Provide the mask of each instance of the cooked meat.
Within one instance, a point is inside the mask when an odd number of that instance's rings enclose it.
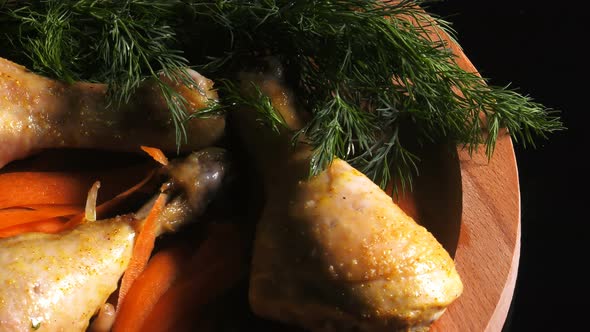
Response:
[[[166,172],[171,178],[170,185],[170,189],[179,190],[182,194],[174,198],[169,202],[159,218],[158,223],[161,229],[160,232],[173,232],[178,230],[182,226],[191,221],[195,215],[199,215],[203,213],[205,209],[226,181],[230,166],[226,150],[218,148],[208,148],[191,154],[184,159],[174,160],[166,167]]]
[[[140,87],[129,103],[118,108],[108,104],[105,85],[79,82],[71,85],[46,78],[28,71],[26,68],[4,59],[0,58],[0,167],[13,160],[23,158],[40,149],[65,147],[76,148],[93,148],[137,151],[140,144],[161,148],[166,151],[176,151],[176,137],[172,118],[158,87],[152,82],[147,82]],[[194,151],[213,144],[223,133],[225,125],[225,118],[213,116],[206,119],[193,118],[187,123],[188,141],[181,146],[181,152]],[[193,71],[189,71],[199,86],[190,89],[180,84],[176,84],[172,87],[180,92],[195,113],[210,101],[217,98],[216,92],[212,89],[213,82]]]
[[[130,259],[135,236],[135,232],[129,222],[131,217],[121,217],[115,219],[85,223],[73,230],[62,234],[29,233],[14,237],[0,240],[0,285],[0,331],[77,331],[83,331],[98,308],[104,304],[108,297],[117,287],[118,281],[125,270]]]
[[[256,120],[253,112],[244,110],[237,113],[236,125],[260,172],[264,178],[266,203],[257,227],[251,271],[249,296],[252,310],[260,316],[298,325],[312,331],[415,331],[428,330],[429,325],[462,293],[462,284],[452,259],[433,235],[409,217],[373,182],[344,161],[337,159],[323,172],[312,178],[308,178],[310,148],[303,143],[293,149],[288,133],[277,135]],[[275,79],[268,78],[264,81],[254,78],[271,97],[274,104],[294,130],[299,122],[286,92]]]
[[[150,207],[150,202],[138,212],[100,221],[87,221],[74,229],[60,234],[28,233],[0,240],[0,331],[84,331],[88,325],[90,318],[102,307],[110,294],[117,288],[117,284],[129,262],[136,232],[132,225],[140,225]],[[205,149],[179,161],[173,161],[165,170],[171,178],[166,187],[172,200],[166,204],[157,221],[159,234],[178,230],[182,225],[195,220],[223,184],[228,167],[226,153],[220,149]]]

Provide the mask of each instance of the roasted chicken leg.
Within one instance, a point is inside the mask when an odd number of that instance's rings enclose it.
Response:
[[[139,144],[157,147],[166,151],[176,151],[176,137],[171,115],[157,86],[148,81],[140,87],[130,102],[120,108],[108,105],[105,85],[79,82],[70,85],[32,73],[23,67],[0,57],[0,168],[12,160],[24,158],[38,150],[46,148],[92,148],[136,151]],[[225,121],[223,116],[211,116],[204,119],[194,118],[187,122],[187,141],[180,148],[181,152],[194,151],[211,145],[221,137],[224,131]],[[189,88],[179,84],[172,85],[186,100],[192,112],[197,112],[218,96],[212,88],[213,82],[193,71],[188,71],[199,86]]]
[[[136,232],[149,205],[136,212],[104,220],[88,221],[69,231],[59,234],[28,233],[0,240],[0,319],[0,331],[14,332],[27,331],[85,331],[91,318],[103,305],[109,296],[115,289],[130,260]],[[168,193],[171,198],[157,220],[157,233],[176,231],[181,225],[191,221],[202,212],[224,181],[227,170],[227,159],[224,151],[217,149],[208,149],[193,154],[181,162],[174,162],[166,167],[171,179],[164,187],[179,194]]]
[[[0,289],[0,331],[84,331],[90,319],[117,287],[117,283],[129,263],[135,236],[135,231],[131,224],[132,218],[126,217],[86,223],[64,234],[51,234],[31,233],[11,238],[0,240],[0,282],[4,285]]]
[[[276,134],[255,119],[255,114],[247,109],[237,113],[235,123],[263,178],[266,202],[257,227],[251,271],[249,297],[252,310],[260,316],[298,325],[312,331],[425,331],[462,292],[462,284],[452,259],[435,237],[403,212],[390,197],[369,179],[342,160],[337,159],[324,171],[309,180],[308,175],[310,148],[303,143],[293,148],[289,133]],[[273,104],[292,129],[297,129],[301,124],[299,117],[295,112],[288,92],[276,79],[245,75],[245,81],[254,81],[270,96]]]

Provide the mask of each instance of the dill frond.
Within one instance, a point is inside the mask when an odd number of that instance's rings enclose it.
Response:
[[[429,142],[450,141],[466,145],[471,151],[482,143],[491,157],[500,128],[508,128],[509,133],[526,144],[532,144],[535,138],[563,128],[556,113],[509,89],[489,86],[486,79],[460,68],[455,62],[454,54],[443,40],[432,35],[434,25],[454,38],[449,22],[431,16],[416,6],[428,5],[427,1],[384,2],[375,0],[317,1],[268,0],[264,1],[191,1],[195,22],[208,22],[207,34],[196,34],[194,38],[210,41],[209,31],[216,31],[212,44],[220,49],[209,49],[208,56],[200,57],[196,54],[192,59],[206,74],[230,79],[250,61],[262,54],[278,58],[286,66],[286,75],[295,89],[299,104],[312,114],[312,119],[296,137],[303,135],[314,149],[310,170],[312,175],[321,171],[336,157],[347,160],[378,183],[386,184],[394,175],[403,186],[410,185],[412,176],[418,172],[420,158],[416,147]],[[411,127],[415,132],[410,145],[399,133]],[[488,118],[485,125],[479,115],[483,113]]]
[[[108,96],[110,104],[117,105],[128,102],[135,91],[145,80],[150,79],[155,81],[168,105],[176,131],[177,144],[181,144],[187,138],[184,123],[190,114],[181,95],[164,82],[161,76],[187,84],[194,84],[194,79],[187,73],[188,61],[182,56],[183,52],[176,48],[175,15],[181,1],[144,1],[140,0],[116,1],[77,0],[71,1],[48,0],[44,1],[6,5],[3,11],[19,28],[19,34],[12,37],[12,42],[20,46],[30,65],[36,71],[70,83],[79,80],[104,83],[108,85]]]
[[[35,69],[67,81],[81,79],[108,83],[112,102],[126,102],[141,82],[149,78],[156,80],[171,110],[179,142],[190,133],[185,132],[183,124],[190,119],[181,96],[163,82],[161,75],[190,85],[191,77],[185,72],[189,63],[203,74],[219,82],[235,82],[239,73],[268,55],[277,59],[285,66],[285,78],[294,88],[298,104],[311,114],[311,121],[293,138],[302,137],[314,148],[309,174],[317,174],[336,158],[347,160],[378,183],[385,184],[394,176],[405,188],[419,169],[419,146],[431,142],[449,141],[467,146],[471,151],[482,144],[491,157],[501,128],[506,128],[515,140],[527,146],[534,146],[537,138],[546,138],[549,133],[563,129],[558,113],[507,87],[491,87],[486,79],[460,68],[447,44],[432,31],[442,31],[454,38],[450,23],[425,13],[429,1],[331,0],[219,0],[211,1],[189,0],[63,1],[50,0],[30,3],[5,1],[0,8],[0,27],[18,25],[18,31],[7,30],[8,38],[26,54]],[[241,104],[258,110],[264,122],[276,130],[282,125],[268,98],[261,93],[244,94],[230,84],[222,84],[219,103],[212,103],[202,115],[217,114]],[[412,130],[411,138],[401,133]]]

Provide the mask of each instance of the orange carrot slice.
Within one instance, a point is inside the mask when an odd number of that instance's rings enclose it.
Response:
[[[157,148],[150,147],[146,146],[141,146],[141,149],[154,159],[156,161],[163,165],[167,165],[169,161],[163,152],[163,151]]]
[[[178,280],[160,299],[155,305],[143,324],[141,331],[151,331],[155,332],[168,331],[189,331],[198,330],[198,326],[194,326],[195,319],[206,304],[222,294],[239,281],[244,275],[246,271],[242,243],[239,233],[235,226],[214,226],[209,236],[196,252],[185,270]]]
[[[119,311],[116,317],[112,332],[116,332],[123,331],[127,332],[140,331],[142,325],[146,318],[161,296],[165,293],[180,274],[185,263],[186,250],[179,247],[175,247],[158,252],[150,259],[147,266],[143,272],[130,287],[123,301],[119,306]]]
[[[204,305],[221,295],[242,278],[244,270],[239,266],[238,262],[233,262],[229,261],[215,263],[207,267],[203,267],[203,270],[198,274],[180,281],[168,290],[159,300],[141,328],[141,331],[151,331],[155,332],[174,331],[189,331],[198,330],[198,327],[193,326],[194,322],[194,316],[199,314]]]
[[[78,204],[83,206],[86,200],[88,190],[96,180],[104,184],[100,194],[105,200],[114,196],[134,184],[142,180],[147,174],[153,170],[154,166],[147,163],[141,165],[97,172],[13,172],[0,174],[0,209],[23,206],[46,204],[57,204],[61,205]]]
[[[58,217],[68,216],[80,213],[84,209],[79,205],[52,205],[41,204],[37,205],[32,205],[24,207],[17,207],[2,209],[0,211],[0,229],[20,224],[24,224],[35,221]]]
[[[141,229],[138,234],[135,242],[131,259],[121,281],[117,304],[117,312],[119,309],[119,304],[123,302],[128,291],[132,284],[143,271],[146,266],[154,247],[156,235],[156,221],[162,210],[166,202],[167,194],[160,194],[156,200],[150,212],[144,221]]]
[[[70,197],[58,196],[59,190],[47,189],[48,195],[40,197],[40,201],[47,203],[40,204],[26,204],[8,207],[0,209],[0,238],[18,235],[19,233],[33,232],[56,233],[72,228],[84,221],[84,203],[70,204],[53,204],[47,202],[56,201],[77,202],[88,197],[88,187],[82,195],[81,186],[92,178],[85,175],[80,178],[73,177],[68,178],[66,173],[42,172],[22,172],[0,174],[6,180],[20,174],[25,176],[24,182],[30,181],[30,188],[35,188],[40,184],[54,181],[55,187],[65,189]],[[129,197],[143,188],[152,179],[154,172],[153,168],[141,181],[96,207],[97,216],[101,218],[121,207]],[[29,203],[29,195],[25,198],[14,199],[8,204]]]
[[[84,174],[78,174],[55,172],[16,172],[10,173],[0,174],[0,208],[42,204],[76,204],[83,205],[86,198],[87,191],[94,181]]]
[[[155,173],[156,172],[152,171],[143,179],[128,189],[120,193],[111,199],[103,203],[96,207],[96,211],[99,218],[104,216],[121,207],[130,196],[134,194],[140,190],[152,179]]]
[[[16,235],[28,231],[37,231],[53,233],[72,227],[80,223],[84,218],[77,215],[82,211],[88,196],[88,190],[97,180],[104,184],[100,194],[103,200],[96,210],[101,217],[119,207],[134,193],[148,183],[154,173],[154,166],[152,162],[111,169],[89,172],[70,171],[66,172],[32,171],[0,171],[0,236],[4,237]],[[167,163],[167,159],[160,149],[145,147],[145,151],[160,163]],[[64,223],[62,218],[57,217],[71,217],[68,222]]]
[[[72,227],[65,217],[56,217],[23,224],[19,224],[12,226],[0,229],[0,238],[10,237],[25,233],[34,232],[50,233],[52,234],[61,232]]]

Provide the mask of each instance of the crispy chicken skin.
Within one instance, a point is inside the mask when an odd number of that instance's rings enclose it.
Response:
[[[408,216],[376,184],[342,160],[337,159],[324,171],[309,180],[308,173],[310,150],[304,143],[293,148],[288,134],[276,135],[258,122],[252,112],[245,110],[238,112],[236,124],[264,179],[266,202],[256,232],[250,279],[249,297],[252,310],[258,315],[301,326],[311,331],[417,331],[428,330],[429,326],[462,292],[462,284],[452,259],[434,236]],[[291,127],[296,129],[299,123],[288,93],[275,79],[268,78],[264,81],[255,78]]]
[[[176,141],[175,130],[170,113],[156,85],[148,81],[140,87],[129,103],[121,106],[123,110],[107,104],[105,85],[79,82],[70,85],[32,73],[24,67],[0,57],[0,167],[13,160],[24,158],[38,150],[45,148],[93,148],[137,151],[138,144],[161,148],[166,151],[176,151]],[[194,118],[187,122],[188,141],[179,148],[181,152],[193,151],[212,145],[222,136],[225,126],[224,116],[213,116],[206,119]],[[190,72],[199,86],[190,88],[177,84],[171,86],[184,96],[194,113],[205,107],[210,100],[217,99],[217,94],[212,88],[213,82],[190,69]]]

